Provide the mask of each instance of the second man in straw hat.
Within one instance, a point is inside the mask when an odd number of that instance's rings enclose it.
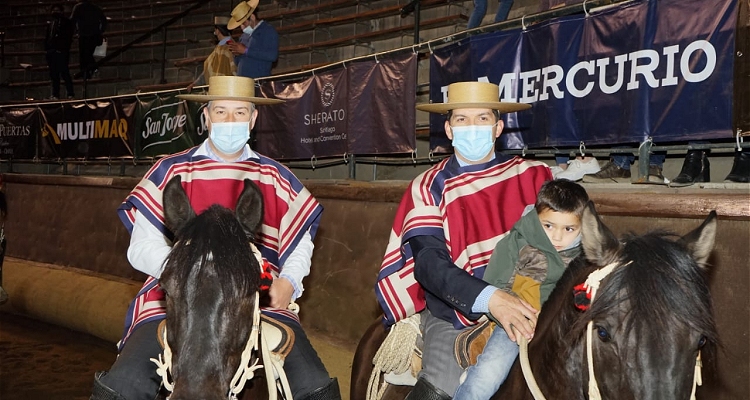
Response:
[[[291,171],[275,161],[253,151],[246,143],[258,116],[255,106],[282,103],[277,99],[255,97],[255,82],[249,78],[234,76],[215,76],[210,79],[207,94],[178,95],[182,99],[206,103],[203,113],[209,132],[209,138],[198,146],[161,159],[146,175],[120,206],[118,212],[132,236],[127,254],[132,267],[158,280],[171,246],[164,234],[168,229],[163,222],[163,189],[171,178],[179,175],[191,203],[198,213],[215,203],[233,209],[246,179],[251,179],[260,189],[267,210],[256,245],[274,271],[274,279],[268,293],[270,304],[262,309],[267,316],[284,321],[294,332],[295,342],[283,365],[295,399],[341,400],[337,379],[332,379],[308,340],[294,313],[285,311],[303,292],[302,280],[310,273],[314,237],[321,218],[322,207]],[[154,399],[159,389],[161,380],[149,359],[158,357],[162,350],[157,341],[157,326],[165,316],[164,295],[154,280],[149,279],[129,309],[124,336],[120,342],[119,355],[109,372],[96,374],[92,399]]]
[[[235,61],[238,67],[237,75],[252,78],[264,77],[271,75],[271,69],[278,56],[279,39],[278,34],[273,26],[258,17],[258,0],[242,1],[234,8],[227,26],[230,31],[240,27],[243,32],[238,42],[229,42],[229,48],[236,57]]]
[[[454,154],[427,170],[412,181],[398,209],[376,286],[376,293],[389,325],[418,313],[423,334],[422,369],[408,399],[452,399],[463,371],[454,356],[454,342],[460,332],[486,313],[490,313],[506,327],[513,323],[524,336],[531,337],[537,310],[516,297],[489,285],[481,279],[495,245],[520,218],[526,206],[534,204],[541,185],[552,177],[549,167],[543,163],[506,155],[495,151],[495,142],[505,126],[500,114],[517,112],[531,107],[524,104],[499,102],[499,88],[495,84],[480,82],[459,82],[448,86],[447,103],[418,104],[417,109],[446,115],[445,130],[454,147]]]

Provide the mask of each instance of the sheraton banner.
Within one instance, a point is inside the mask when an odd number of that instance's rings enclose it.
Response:
[[[479,35],[434,51],[431,59],[430,96],[432,102],[445,102],[447,84],[459,81],[473,80],[488,81],[500,85],[499,100],[532,104],[532,109],[504,116],[506,126],[498,147],[509,148],[564,146],[621,144],[640,142],[651,136],[655,142],[732,138],[732,113],[734,46],[737,0],[650,0],[619,5],[585,15],[560,18],[522,29]],[[432,115],[430,144],[432,151],[449,152],[450,144],[444,133],[444,116]]]
[[[387,154],[412,152],[416,149],[414,100],[416,95],[417,54],[406,53],[383,59],[373,59],[351,63],[342,68],[314,75],[298,83],[264,81],[259,90],[266,97],[284,99],[285,103],[278,105],[261,107],[256,130],[258,151],[275,159],[308,159],[321,157],[342,156],[346,154]]]

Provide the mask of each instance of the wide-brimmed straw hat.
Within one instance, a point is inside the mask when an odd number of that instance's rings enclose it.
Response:
[[[499,89],[498,85],[486,82],[475,82],[459,82],[448,85],[448,90],[447,94],[448,100],[446,103],[424,103],[416,105],[416,109],[429,112],[445,114],[454,109],[469,108],[486,108],[498,111],[502,113],[509,113],[529,109],[531,105],[522,103],[504,102],[499,102]]]
[[[231,13],[231,17],[226,27],[231,30],[239,26],[248,19],[259,3],[259,0],[249,0],[241,2],[233,9]]]
[[[209,78],[208,94],[194,94],[178,95],[177,97],[181,99],[200,102],[206,102],[216,100],[227,100],[246,101],[251,102],[257,105],[266,105],[283,103],[283,100],[277,99],[259,97],[255,97],[255,81],[251,78],[236,76],[213,76]]]
[[[229,17],[223,16],[215,16],[214,19],[214,26],[221,26],[226,27],[229,22]]]

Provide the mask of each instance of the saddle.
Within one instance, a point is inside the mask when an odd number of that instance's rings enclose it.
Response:
[[[269,347],[271,354],[282,362],[292,349],[295,339],[294,332],[285,324],[276,320],[269,318],[264,315],[261,315],[260,333],[265,339]],[[157,329],[157,335],[159,343],[162,349],[165,348],[163,340],[164,336],[164,329],[166,329],[166,320],[162,320]]]
[[[476,364],[477,358],[482,352],[491,335],[497,324],[486,318],[484,321],[471,328],[464,330],[457,336],[454,347],[455,358],[460,366],[465,369],[472,365]]]

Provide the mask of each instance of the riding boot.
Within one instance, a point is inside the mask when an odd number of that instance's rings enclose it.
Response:
[[[707,153],[703,150],[690,150],[686,155],[680,174],[670,182],[670,186],[676,187],[689,186],[697,182],[710,182],[710,165]]]
[[[112,389],[108,387],[101,382],[100,378],[107,374],[104,371],[95,373],[95,377],[92,394],[88,400],[126,400],[124,397]]]
[[[423,378],[419,378],[413,389],[407,396],[405,400],[450,400],[453,398],[442,390],[436,387]]]
[[[340,400],[342,399],[338,382],[337,378],[332,378],[329,383],[324,386],[314,390],[306,395],[302,400]]]
[[[736,153],[731,171],[724,180],[727,181],[742,183],[746,183],[750,182],[750,151],[743,149],[745,150]]]

